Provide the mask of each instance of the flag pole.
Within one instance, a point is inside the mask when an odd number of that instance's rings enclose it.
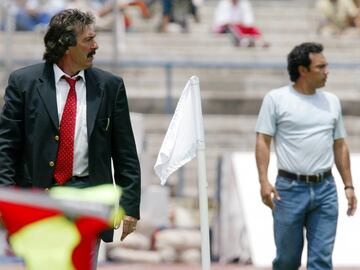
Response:
[[[211,266],[210,253],[209,226],[208,203],[208,186],[206,172],[205,147],[204,131],[202,114],[201,103],[199,80],[198,76],[192,76],[190,80],[192,93],[194,98],[192,99],[195,103],[194,109],[196,107],[195,119],[197,138],[197,154],[198,166],[197,170],[198,178],[199,205],[200,211],[201,239],[202,270],[210,270]]]

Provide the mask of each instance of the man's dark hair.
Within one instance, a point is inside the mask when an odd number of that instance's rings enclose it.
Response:
[[[298,69],[299,66],[303,66],[308,69],[309,69],[311,63],[310,54],[311,53],[320,53],[323,51],[323,47],[320,43],[306,42],[308,43],[303,43],[295,47],[288,55],[287,59],[288,63],[287,67],[291,82],[296,82],[300,75]]]
[[[82,32],[87,25],[91,25],[95,22],[95,18],[91,13],[83,12],[79,10],[75,9],[66,9],[54,15],[50,21],[48,29],[44,37],[45,48],[45,52],[43,58],[46,62],[51,63],[57,63],[64,55],[67,49],[71,46],[75,46],[77,42],[77,33]]]

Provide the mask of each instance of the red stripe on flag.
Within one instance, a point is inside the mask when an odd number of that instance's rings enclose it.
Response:
[[[75,222],[76,227],[77,225],[78,230],[81,235],[81,241],[78,246],[74,250],[72,256],[75,269],[79,270],[92,269],[93,258],[92,254],[96,244],[99,238],[99,234],[104,230],[109,228],[109,225],[103,220],[91,217],[81,216]]]
[[[60,211],[52,209],[39,207],[38,206],[34,207],[28,205],[11,203],[0,200],[0,214],[1,212],[3,222],[8,231],[9,234],[12,235],[25,226],[34,222],[53,216],[58,215],[63,215]]]

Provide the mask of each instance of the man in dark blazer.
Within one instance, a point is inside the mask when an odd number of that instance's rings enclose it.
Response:
[[[122,79],[105,71],[92,67],[93,58],[98,46],[95,37],[94,18],[91,14],[72,9],[57,13],[51,20],[48,30],[44,38],[45,48],[44,58],[45,63],[35,64],[15,71],[10,75],[4,98],[5,102],[0,120],[0,185],[16,185],[22,187],[35,187],[45,189],[58,185],[67,185],[79,188],[112,183],[111,159],[113,160],[114,176],[117,185],[122,186],[123,193],[120,203],[126,214],[123,223],[122,239],[135,230],[139,216],[140,194],[140,168],[130,119],[125,87]],[[74,80],[75,100],[75,114],[72,119],[76,122],[72,136],[71,151],[62,152],[70,156],[59,160],[60,148],[67,144],[63,131],[67,124],[62,124],[62,115],[65,119],[66,104],[72,90],[68,80]],[[60,171],[63,160],[68,160],[72,160],[70,174],[62,180],[56,179],[56,170]],[[105,241],[112,241],[112,232],[102,236]]]

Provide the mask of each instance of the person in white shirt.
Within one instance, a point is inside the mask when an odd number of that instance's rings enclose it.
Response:
[[[253,9],[250,0],[220,0],[215,11],[213,26],[213,32],[218,33],[231,33],[235,46],[245,45],[249,47],[254,47],[258,43],[262,43],[262,47],[267,47],[269,44],[261,40],[262,34],[260,30],[255,25],[255,19]]]
[[[260,110],[256,127],[256,159],[263,203],[272,210],[274,222],[274,233],[276,248],[276,256],[273,262],[273,270],[295,270],[300,268],[304,239],[304,228],[308,243],[308,251],[307,270],[332,270],[332,255],[335,239],[338,215],[338,201],[336,187],[331,171],[334,161],[343,181],[345,193],[348,203],[347,215],[352,216],[356,212],[357,204],[350,168],[349,151],[345,139],[346,134],[339,100],[335,95],[318,89],[325,85],[328,75],[328,64],[323,53],[323,45],[316,43],[304,43],[295,47],[288,56],[288,70],[292,84],[271,91],[265,96]],[[273,138],[274,146],[278,162],[278,174],[274,187],[268,179],[268,168],[270,156],[270,146]]]

